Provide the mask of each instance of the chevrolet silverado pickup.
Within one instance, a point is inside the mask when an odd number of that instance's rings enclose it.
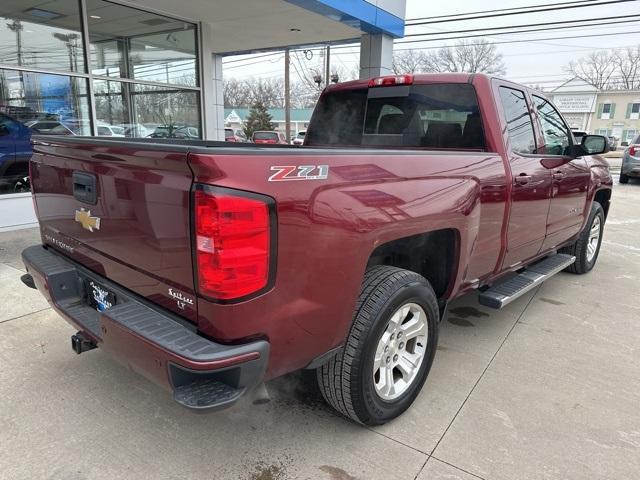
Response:
[[[136,141],[82,137],[35,136],[29,174],[43,243],[25,249],[22,256],[30,278],[59,314],[77,329],[71,343],[77,354],[98,347],[171,392],[177,402],[192,409],[213,410],[229,406],[264,381],[301,369],[314,369],[325,400],[344,415],[365,425],[382,424],[404,412],[419,394],[436,353],[439,324],[450,300],[477,289],[480,304],[499,309],[562,270],[584,275],[596,264],[613,185],[607,162],[598,155],[607,151],[607,138],[586,134],[578,145],[561,114],[542,93],[508,81],[480,74],[393,75],[332,85],[324,91],[316,107],[302,146],[261,146],[204,141],[149,139]]]

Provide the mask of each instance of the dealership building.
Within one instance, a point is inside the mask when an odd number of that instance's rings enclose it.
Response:
[[[29,194],[17,192],[25,186],[14,180],[25,172],[20,165],[20,135],[12,121],[34,127],[43,132],[85,135],[141,136],[170,127],[171,131],[179,130],[185,138],[224,140],[223,58],[229,55],[275,50],[289,47],[360,42],[360,73],[363,78],[391,73],[393,40],[404,35],[405,0],[243,0],[142,0],[120,1],[94,0],[1,0],[0,11],[0,231],[34,225],[35,219]]]

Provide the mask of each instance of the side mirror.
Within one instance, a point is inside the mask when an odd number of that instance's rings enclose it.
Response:
[[[0,124],[0,136],[6,136],[10,134],[10,130],[9,129],[6,125],[2,124]]]
[[[582,138],[581,145],[587,155],[594,155],[606,153],[609,151],[609,143],[608,139],[604,136],[598,135],[586,135]]]

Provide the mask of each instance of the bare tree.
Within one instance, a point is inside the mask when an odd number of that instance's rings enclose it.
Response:
[[[223,80],[223,92],[225,107],[249,106],[259,102],[263,104],[268,108],[282,108],[284,105],[284,82],[282,78],[252,78],[244,80],[230,79]]]
[[[616,51],[613,55],[613,61],[618,77],[618,81],[614,82],[619,88],[626,89],[640,89],[640,45],[634,47],[630,47],[620,51]]]
[[[395,52],[394,51],[393,60],[393,70],[396,75],[405,74],[411,74],[425,72],[427,64],[425,51],[413,49]]]
[[[445,47],[435,51],[425,54],[425,60],[424,71],[431,72],[457,72],[482,73],[504,75],[506,71],[502,55],[497,50],[496,46],[484,39],[472,41],[463,40],[458,42],[452,47]]]
[[[580,58],[579,60],[570,62],[565,68],[566,72],[583,81],[588,84],[600,89],[606,89],[612,87],[612,77],[616,69],[616,62],[613,54],[607,51],[597,51],[591,53],[585,57]]]

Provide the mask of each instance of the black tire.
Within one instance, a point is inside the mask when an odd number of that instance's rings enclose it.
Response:
[[[359,298],[357,302],[352,325],[343,349],[327,363],[317,369],[317,378],[320,389],[326,401],[339,412],[356,422],[367,425],[380,425],[400,415],[411,405],[419,393],[431,367],[437,346],[439,315],[437,299],[433,290],[427,280],[417,273],[390,266],[373,266],[366,271]],[[428,332],[423,360],[414,378],[399,397],[390,401],[382,399],[375,390],[373,367],[374,357],[378,343],[392,316],[403,304],[414,303],[420,306],[426,314]]]
[[[560,252],[569,254],[576,257],[576,261],[571,265],[564,270],[576,274],[584,274],[590,271],[595,265],[597,261],[602,240],[605,221],[604,212],[601,205],[597,202],[593,202],[588,220],[576,241],[572,244],[561,249]],[[597,216],[600,220],[600,233],[595,254],[590,261],[587,255],[590,231]]]
[[[621,173],[620,174],[619,179],[619,183],[622,184],[626,184],[629,182],[629,178],[628,175]]]

